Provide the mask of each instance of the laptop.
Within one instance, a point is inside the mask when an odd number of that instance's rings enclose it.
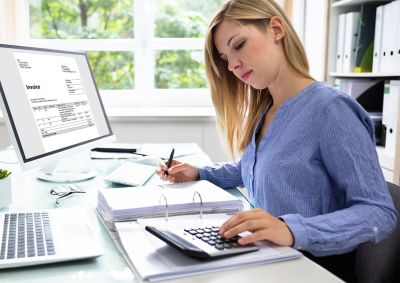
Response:
[[[97,257],[105,253],[97,238],[91,225],[85,211],[79,208],[60,208],[55,209],[28,211],[8,212],[0,213],[0,269],[37,265]]]

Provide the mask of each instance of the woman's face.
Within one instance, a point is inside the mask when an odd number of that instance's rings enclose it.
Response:
[[[216,29],[214,36],[214,43],[222,59],[227,61],[229,71],[233,72],[236,77],[256,89],[265,89],[274,81],[279,72],[279,65],[283,62],[284,58],[283,50],[280,44],[280,35],[275,34],[270,22],[268,25],[267,30],[263,31],[258,27],[252,24],[242,25],[232,21],[223,21]]]

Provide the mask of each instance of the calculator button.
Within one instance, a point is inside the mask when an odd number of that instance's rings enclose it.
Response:
[[[207,243],[211,245],[216,245],[216,242],[212,240],[207,241]]]
[[[223,246],[224,248],[228,249],[232,248],[231,244],[229,243],[224,243]]]
[[[206,237],[202,237],[201,239],[206,242],[210,240],[210,238]]]
[[[224,248],[225,247],[221,244],[216,244],[215,247],[216,248],[220,250],[223,250]]]

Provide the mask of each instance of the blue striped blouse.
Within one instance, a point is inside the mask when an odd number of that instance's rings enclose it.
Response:
[[[317,256],[345,253],[355,249],[360,243],[367,241],[377,242],[385,238],[393,229],[397,221],[397,213],[395,209],[381,170],[375,148],[374,128],[366,111],[350,96],[343,94],[321,82],[315,82],[304,89],[297,95],[283,103],[270,124],[267,133],[256,147],[256,133],[260,130],[267,110],[262,117],[240,159],[234,162],[218,164],[200,168],[200,179],[206,179],[221,187],[245,186],[248,190],[250,201],[254,207],[259,207],[277,217],[282,217],[293,233],[295,239],[294,248],[301,250],[305,250]]]

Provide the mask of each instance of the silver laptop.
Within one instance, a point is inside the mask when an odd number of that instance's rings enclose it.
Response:
[[[104,253],[104,252],[97,238],[96,238],[85,211],[78,208],[61,208],[36,211],[28,211],[8,212],[0,214],[0,269],[44,264],[88,258],[98,257]]]

